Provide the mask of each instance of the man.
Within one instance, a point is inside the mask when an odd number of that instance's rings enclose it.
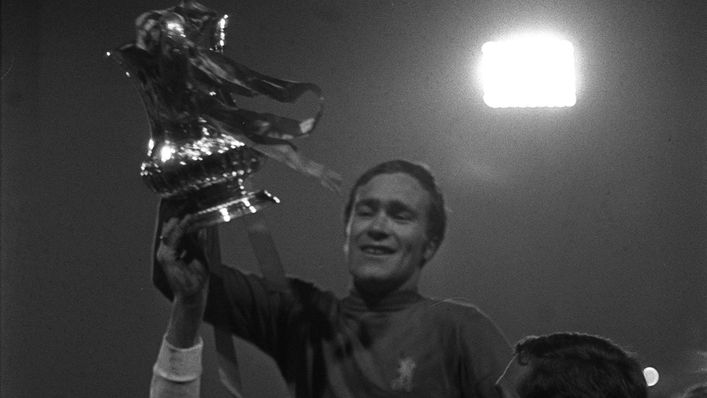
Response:
[[[502,398],[647,398],[647,386],[639,363],[618,346],[603,337],[576,333],[556,333],[539,337],[527,337],[516,344],[514,356],[496,385]]]
[[[261,278],[211,263],[211,275],[207,270],[205,258],[195,236],[183,233],[190,228],[191,217],[171,217],[162,225],[162,238],[157,250],[158,274],[163,274],[167,284],[158,277],[156,282],[173,301],[172,314],[153,377],[153,395],[174,388],[198,394],[200,342],[198,335],[202,317],[216,327],[225,329],[251,342],[273,357],[295,397],[455,397],[496,398],[494,383],[511,353],[506,340],[490,319],[472,305],[423,297],[416,291],[423,267],[433,257],[443,240],[446,226],[444,199],[427,167],[401,160],[381,163],[362,175],[351,190],[345,209],[345,255],[352,281],[351,293],[343,299],[299,279],[287,279],[287,289],[277,289]]]

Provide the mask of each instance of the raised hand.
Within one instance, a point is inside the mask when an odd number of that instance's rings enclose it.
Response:
[[[182,217],[172,217],[163,223],[156,256],[157,260],[163,268],[169,284],[176,298],[182,300],[199,299],[205,288],[209,278],[209,272],[203,247],[205,230],[201,230],[193,232],[186,232],[193,229],[193,218],[190,214]]]

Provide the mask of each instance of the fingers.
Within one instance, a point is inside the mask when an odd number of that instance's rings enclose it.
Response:
[[[160,200],[159,211],[159,220],[168,220],[175,217],[180,218],[187,214],[194,212],[194,203],[188,199],[178,198],[164,198]]]
[[[159,243],[156,254],[158,259],[163,265],[174,265],[181,260],[185,260],[186,250],[183,244],[186,232],[191,219],[190,215],[183,218],[172,217],[162,224],[161,233],[159,237]]]
[[[181,246],[185,236],[190,229],[193,222],[193,215],[188,215],[182,218],[178,218],[174,217],[169,219],[163,224],[160,239],[161,243],[167,246],[175,249]]]
[[[201,267],[206,267],[207,261],[204,250],[204,239],[200,239],[200,235],[204,235],[206,231],[197,229],[197,225],[195,221],[196,217],[192,215],[188,215],[182,218],[171,218],[164,223],[162,227],[162,233],[159,238],[160,242],[157,252],[157,259],[165,265],[171,265],[186,266],[195,261],[199,263]]]

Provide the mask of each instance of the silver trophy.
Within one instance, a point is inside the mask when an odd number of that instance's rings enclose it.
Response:
[[[275,159],[302,173],[318,178],[326,186],[337,191],[340,181],[338,174],[304,157],[291,140],[308,135],[315,127],[323,111],[323,99],[319,87],[314,84],[277,79],[254,71],[224,56],[225,32],[228,16],[219,14],[195,1],[182,0],[172,8],[145,12],[136,19],[137,39],[106,54],[126,70],[128,76],[136,83],[149,120],[151,137],[148,145],[147,158],[142,164],[140,173],[147,186],[164,198],[184,198],[194,202],[195,225],[203,226],[226,222],[243,215],[253,213],[279,200],[265,190],[251,192],[243,188],[247,178],[259,169],[268,158]],[[236,100],[237,96],[252,97],[262,95],[279,102],[294,103],[306,93],[317,95],[318,103],[312,117],[301,120],[240,108]]]

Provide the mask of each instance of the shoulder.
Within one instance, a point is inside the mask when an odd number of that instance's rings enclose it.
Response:
[[[427,298],[426,296],[425,301],[427,309],[432,313],[441,316],[468,318],[489,318],[479,307],[463,298],[449,298],[445,299],[435,298]]]
[[[250,271],[227,265],[222,265],[218,270],[212,273],[212,277],[223,280],[230,284],[244,284],[261,285],[264,289],[273,290],[282,290],[269,280],[261,275]],[[310,281],[305,280],[295,276],[287,275],[286,278],[289,289],[304,294],[328,293],[326,291]]]
[[[312,282],[293,276],[286,276],[287,284],[285,288],[255,273],[224,265],[217,272],[213,272],[211,285],[234,300],[242,302],[249,299],[265,303],[274,300],[287,302],[296,301],[303,303],[319,303],[323,302],[332,303],[337,300],[333,293],[323,289]]]
[[[461,298],[450,298],[446,299],[430,298],[425,298],[426,309],[431,317],[439,324],[445,324],[451,326],[464,333],[479,334],[498,333],[498,329],[491,318],[479,307],[465,299]]]
[[[442,328],[448,336],[456,341],[459,349],[464,352],[474,352],[473,357],[483,361],[489,360],[498,362],[499,366],[504,366],[511,351],[507,339],[501,330],[489,316],[477,306],[464,299],[440,299],[426,298],[429,313],[433,322]]]
[[[336,302],[338,299],[333,292],[325,289],[310,281],[299,278],[298,277],[288,276],[287,278],[289,285],[290,293],[294,296],[303,301],[319,301]]]

